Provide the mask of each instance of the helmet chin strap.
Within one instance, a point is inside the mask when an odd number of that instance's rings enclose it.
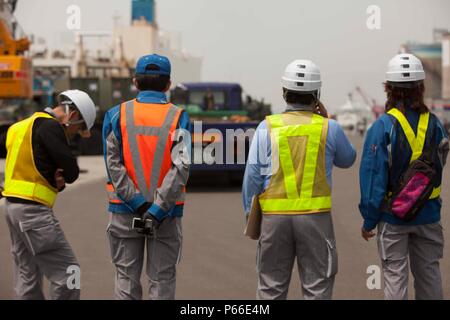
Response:
[[[283,97],[285,101],[287,96],[288,91],[289,90],[283,90]]]
[[[62,102],[61,104],[64,105],[65,109],[65,112],[64,112],[66,116],[69,116],[70,110],[70,106],[69,108],[70,103],[66,102]],[[62,125],[66,127],[69,127],[70,125],[70,121],[68,121],[62,124]]]
[[[72,126],[71,125],[83,123],[85,121],[80,119],[81,120],[73,121],[73,122],[69,120],[67,122],[63,123],[63,126],[68,127]],[[73,103],[67,102],[61,104],[64,104],[65,108],[65,112],[66,116],[70,116],[70,109],[69,105]]]

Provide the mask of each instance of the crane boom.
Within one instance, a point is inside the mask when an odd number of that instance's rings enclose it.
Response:
[[[30,42],[28,38],[24,37],[15,40],[15,20],[13,14],[13,12],[17,3],[17,0],[13,1],[5,1],[0,0],[0,55],[21,55],[28,51],[30,46]]]

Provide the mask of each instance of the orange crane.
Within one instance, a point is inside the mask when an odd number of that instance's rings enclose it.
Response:
[[[30,44],[29,39],[25,36],[18,38],[16,37],[17,23],[13,15],[18,0],[0,0],[0,99],[31,99],[33,94],[32,77],[32,61],[24,54],[29,50]]]

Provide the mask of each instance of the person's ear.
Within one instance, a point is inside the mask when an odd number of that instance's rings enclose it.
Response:
[[[169,80],[165,89],[164,92],[166,92],[170,90],[172,84],[171,80]]]
[[[137,81],[135,77],[133,77],[132,80],[133,85],[137,88],[135,89],[138,89],[139,90]]]
[[[73,110],[69,111],[68,119],[69,121],[71,120],[75,120],[77,112]]]
[[[70,120],[68,121],[74,120],[72,121],[80,120],[81,118],[81,113],[80,115],[79,111],[73,110],[71,111],[70,111],[68,119]]]

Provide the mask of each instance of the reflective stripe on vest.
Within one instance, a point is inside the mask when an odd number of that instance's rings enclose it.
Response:
[[[165,176],[172,166],[171,151],[173,142],[172,138],[177,128],[177,124],[182,110],[171,104],[152,104],[140,103],[134,100],[122,104],[120,111],[120,123],[122,138],[122,149],[125,167],[128,175],[133,182],[138,192],[142,193],[147,202],[153,202],[155,193],[158,187],[160,187]],[[110,183],[107,187],[110,203],[122,203],[121,199],[117,195],[114,191],[114,187]],[[177,199],[176,204],[180,205],[184,204],[185,188],[179,199]]]
[[[113,186],[111,183],[107,183],[106,185],[106,189],[109,201],[109,203],[116,204],[121,204],[123,203],[121,199],[120,199],[115,191]],[[183,205],[185,201],[185,194],[186,190],[187,189],[183,188],[183,192],[180,197],[176,203],[176,205]]]
[[[425,142],[426,137],[426,133],[428,129],[429,120],[430,114],[429,112],[421,114],[419,120],[417,132],[417,136],[414,132],[406,117],[400,110],[394,108],[387,112],[394,117],[399,123],[406,137],[412,151],[412,154],[410,162],[411,163],[419,158],[422,154]],[[433,192],[429,199],[435,199],[439,197],[441,192],[441,188],[440,186],[432,190]]]
[[[46,113],[40,112],[36,112],[32,116],[13,125],[8,130],[6,143],[7,155],[5,166],[5,184],[3,194],[6,197],[14,197],[39,202],[49,207],[53,207],[58,192],[41,174],[37,169],[35,165],[32,143],[32,131],[35,120],[39,118],[44,118],[55,119]]]
[[[329,212],[331,208],[331,191],[326,178],[325,155],[325,148],[328,129],[328,119],[308,112],[294,112],[281,115],[274,115],[266,118],[270,127],[272,148],[272,164],[278,160],[281,166],[272,176],[265,192],[258,197],[263,213],[268,214],[307,214],[323,212]]]
[[[106,186],[106,190],[108,195],[109,203],[117,204],[121,204],[122,202],[120,198],[119,199],[114,189],[112,184],[111,183],[107,183]]]

